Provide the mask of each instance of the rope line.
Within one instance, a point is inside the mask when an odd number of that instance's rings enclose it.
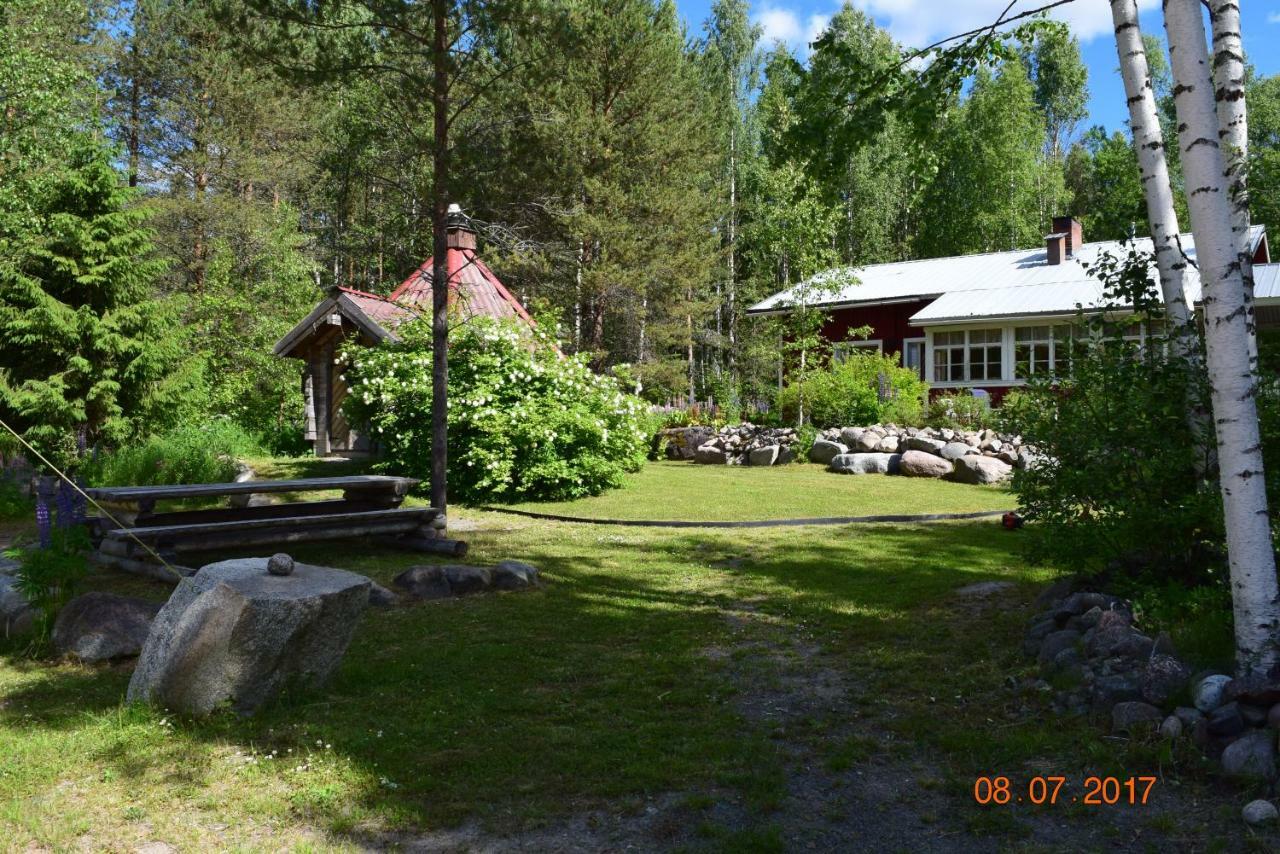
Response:
[[[503,513],[544,520],[602,525],[668,528],[755,528],[836,525],[866,523],[910,523],[975,519],[1001,516],[1010,511],[1002,510],[962,513],[874,515],[850,517],[826,517],[791,519],[739,521],[684,521],[596,519],[535,512],[492,506],[481,506],[480,510]]]
[[[26,448],[37,457],[40,461],[77,492],[120,529],[125,531],[129,538],[138,544],[178,580],[186,577],[163,558],[149,545],[145,543],[134,534],[129,527],[122,523],[96,500],[85,492],[80,486],[54,465],[16,431],[0,418],[0,424]]]

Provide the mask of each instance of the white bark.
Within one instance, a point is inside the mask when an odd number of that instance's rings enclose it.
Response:
[[[1248,156],[1248,129],[1244,86],[1246,71],[1240,28],[1240,12],[1237,0],[1210,0],[1213,29],[1213,74],[1219,126],[1219,139],[1222,145],[1233,208],[1232,226],[1244,280],[1251,366],[1256,373],[1258,362],[1253,291],[1252,255],[1249,237],[1250,219],[1247,188]]]
[[[1174,344],[1181,355],[1193,355],[1198,348],[1187,290],[1190,272],[1178,242],[1179,228],[1161,128],[1144,45],[1139,24],[1136,0],[1110,0],[1119,61],[1129,108],[1130,122],[1144,189],[1156,263],[1168,319],[1175,333]]]
[[[1165,22],[1169,41],[1184,174],[1204,297],[1207,360],[1216,433],[1233,604],[1238,670],[1242,673],[1265,671],[1280,661],[1276,635],[1280,625],[1280,597],[1270,531],[1256,403],[1256,378],[1250,367],[1245,295],[1233,225],[1232,199],[1226,176],[1226,159],[1218,139],[1219,127],[1200,0],[1165,0]]]

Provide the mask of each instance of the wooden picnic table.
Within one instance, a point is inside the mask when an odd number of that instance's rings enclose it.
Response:
[[[354,476],[159,486],[94,487],[85,491],[110,514],[88,519],[97,547],[96,559],[103,564],[162,578],[172,575],[155,561],[156,553],[170,564],[177,553],[366,536],[391,536],[403,547],[465,555],[465,544],[442,539],[437,522],[443,521],[434,507],[401,508],[401,504],[418,479],[387,476]],[[342,490],[342,498],[196,509],[156,511],[157,502],[216,498],[243,499],[248,496]]]

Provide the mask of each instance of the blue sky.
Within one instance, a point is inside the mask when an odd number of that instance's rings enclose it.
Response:
[[[1109,4],[1104,0],[1078,0],[1054,11],[1054,16],[1067,22],[1081,40],[1083,57],[1089,69],[1090,119],[1085,125],[1102,124],[1112,131],[1123,128],[1127,113],[1112,34]],[[956,32],[963,32],[996,19],[1009,0],[851,0],[907,46],[919,47]],[[764,28],[766,45],[782,39],[802,54],[841,4],[840,0],[751,0],[752,18]],[[1280,0],[1244,0],[1242,30],[1249,59],[1263,76],[1280,73]],[[677,6],[690,25],[691,32],[700,32],[712,0],[676,0]],[[1138,0],[1144,32],[1164,35],[1159,0]],[[1044,0],[1017,0],[1013,11],[1041,6]]]

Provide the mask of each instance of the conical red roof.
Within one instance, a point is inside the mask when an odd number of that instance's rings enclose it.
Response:
[[[459,306],[463,313],[472,316],[485,316],[501,319],[517,318],[532,326],[536,324],[521,304],[505,287],[471,248],[449,247],[447,255],[451,306]],[[390,294],[389,300],[420,311],[430,311],[432,303],[432,260],[428,259]]]

